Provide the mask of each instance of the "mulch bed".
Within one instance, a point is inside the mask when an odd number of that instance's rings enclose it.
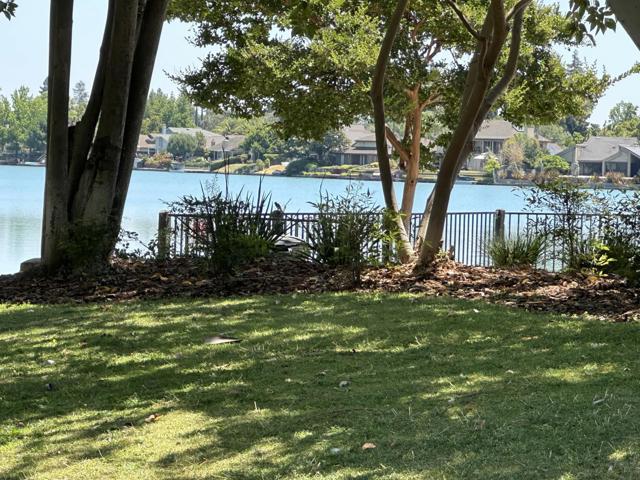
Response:
[[[623,280],[615,278],[599,278],[594,276],[557,274],[532,270],[504,270],[465,266],[452,262],[442,262],[429,272],[416,277],[411,266],[371,269],[364,274],[360,285],[354,286],[348,272],[327,268],[285,254],[260,261],[230,276],[211,275],[191,261],[177,260],[165,263],[147,262],[116,262],[101,276],[51,277],[47,278],[26,274],[0,277],[0,303],[28,303],[39,304],[84,303],[184,297],[195,298],[237,296],[261,294],[318,293],[330,291],[368,291],[417,293],[432,296],[448,296],[467,299],[477,299],[537,311],[571,314],[587,314],[604,320],[625,321],[640,319],[640,300],[637,289],[627,286]]]

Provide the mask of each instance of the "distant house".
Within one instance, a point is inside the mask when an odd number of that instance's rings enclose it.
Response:
[[[344,128],[342,132],[348,140],[348,147],[341,151],[331,152],[331,156],[334,161],[341,165],[365,165],[378,162],[375,134],[364,125],[357,124]]]
[[[213,143],[209,148],[212,160],[219,160],[224,158],[228,158],[232,156],[236,156],[245,153],[241,147],[246,137],[243,135],[231,135],[225,136],[217,134],[214,134]]]
[[[630,177],[636,176],[640,171],[640,146],[636,138],[628,137],[611,137],[593,136],[583,143],[567,148],[558,154],[571,164],[573,170],[580,175],[587,176],[595,175],[602,176],[609,172],[618,172]]]
[[[147,157],[152,156],[156,154],[156,148],[155,141],[152,136],[148,135],[139,135],[139,138],[137,148],[137,157]]]
[[[138,144],[138,156],[149,156],[158,153],[162,153],[166,152],[172,135],[183,134],[194,136],[201,134],[205,142],[204,149],[210,151],[214,160],[223,158],[223,150],[226,158],[243,153],[240,147],[246,137],[239,135],[232,135],[226,136],[208,131],[200,128],[191,128],[169,127],[163,129],[162,133],[154,133],[147,135],[141,135]]]
[[[535,138],[540,144],[543,149],[558,151],[557,146],[544,137],[535,133],[534,127],[527,127],[523,129],[518,128],[508,121],[499,119],[493,119],[483,122],[473,142],[473,153],[470,157],[467,163],[467,168],[471,170],[480,170],[483,168],[489,153],[500,156],[505,142],[517,134],[525,134],[531,138]]]

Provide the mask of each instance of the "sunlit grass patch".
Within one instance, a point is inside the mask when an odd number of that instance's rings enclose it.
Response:
[[[640,478],[640,434],[639,325],[605,323],[525,313],[479,303],[401,295],[333,294],[317,296],[290,295],[221,300],[145,302],[84,306],[0,306],[0,479],[114,478],[186,479],[453,479],[462,478],[547,479]],[[220,333],[242,339],[238,344],[208,345],[204,339]]]

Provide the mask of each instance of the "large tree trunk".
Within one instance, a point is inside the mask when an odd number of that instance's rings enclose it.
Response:
[[[46,265],[61,265],[64,261],[63,247],[68,244],[69,226],[67,211],[68,194],[67,187],[69,141],[68,126],[70,75],[71,61],[73,0],[51,1],[50,18],[50,49],[48,87],[48,121],[47,164],[45,186],[42,239],[41,243],[42,255]]]
[[[393,180],[387,143],[387,130],[384,100],[384,86],[386,78],[386,73],[390,58],[391,52],[397,36],[403,16],[409,4],[409,0],[398,0],[395,10],[386,27],[386,33],[380,51],[373,78],[371,96],[373,105],[376,136],[376,142],[380,175],[387,210],[393,215],[394,229],[399,233],[398,246],[398,256],[401,262],[405,263],[410,261],[415,256],[407,230],[400,214],[394,189]]]
[[[69,68],[71,53],[70,30],[73,8],[73,0],[53,1],[51,13],[49,135],[42,259],[43,265],[51,272],[64,266],[74,269],[97,269],[107,262],[117,239],[153,68],[169,0],[110,0],[100,57],[92,90],[85,114],[76,126],[68,127]]]
[[[478,42],[475,54],[471,62],[461,106],[459,122],[455,130],[439,171],[437,181],[425,212],[429,220],[416,269],[423,269],[432,263],[440,248],[451,194],[456,178],[466,158],[472,152],[472,141],[489,111],[508,86],[515,74],[520,50],[522,25],[524,12],[531,0],[521,0],[511,12],[506,14],[502,0],[492,0],[481,33],[474,32]],[[491,88],[491,82],[498,59],[506,42],[508,30],[507,23],[513,18],[511,41],[508,60],[502,77]]]

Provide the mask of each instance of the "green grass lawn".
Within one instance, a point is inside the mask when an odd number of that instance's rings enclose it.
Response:
[[[319,296],[291,296],[202,301],[176,301],[89,306],[0,306],[0,479],[460,479],[640,479],[640,325],[607,323],[540,315],[475,303],[404,296],[336,294]],[[239,345],[205,345],[204,338],[222,333],[244,339]],[[362,450],[367,441],[377,448]]]

